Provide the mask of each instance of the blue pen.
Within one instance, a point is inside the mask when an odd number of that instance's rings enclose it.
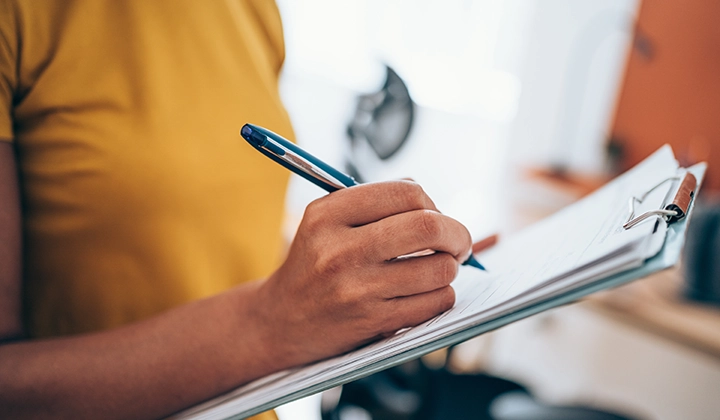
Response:
[[[241,136],[253,147],[269,158],[288,169],[329,192],[333,192],[345,188],[358,185],[353,178],[337,170],[276,133],[261,127],[250,124],[245,124],[240,131]],[[484,270],[486,269],[472,255],[462,264],[472,266]],[[409,256],[426,255],[427,251],[420,251]]]

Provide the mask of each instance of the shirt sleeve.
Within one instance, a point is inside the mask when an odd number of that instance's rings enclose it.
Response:
[[[13,8],[10,1],[0,0],[0,141],[11,142],[13,139],[13,128],[12,115],[14,90],[17,82],[17,37],[15,15]]]

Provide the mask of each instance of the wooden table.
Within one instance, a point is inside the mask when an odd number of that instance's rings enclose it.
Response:
[[[690,301],[682,297],[683,281],[680,269],[669,269],[649,277],[606,292],[595,294],[586,299],[589,307],[615,319],[679,344],[691,349],[705,353],[720,360],[720,307],[712,306]]]

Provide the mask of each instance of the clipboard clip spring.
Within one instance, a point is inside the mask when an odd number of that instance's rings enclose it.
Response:
[[[662,217],[667,223],[671,223],[685,217],[689,208],[691,202],[694,197],[697,181],[693,174],[688,172],[683,176],[679,187],[672,201],[661,209],[647,211],[635,218],[635,203],[642,203],[647,197],[652,192],[667,182],[681,180],[679,176],[670,177],[662,181],[647,191],[640,197],[631,197],[629,204],[630,215],[622,227],[627,230],[652,217]]]

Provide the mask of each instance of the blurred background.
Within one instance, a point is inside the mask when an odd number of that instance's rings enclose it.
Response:
[[[505,236],[577,200],[669,142],[682,165],[708,160],[710,165],[691,230],[683,266],[569,306],[542,314],[477,338],[451,350],[426,357],[421,362],[425,380],[439,374],[477,378],[477,395],[507,386],[494,378],[517,384],[528,397],[504,404],[509,407],[528,407],[528,413],[543,413],[543,409],[574,407],[617,417],[592,417],[586,412],[557,411],[547,417],[507,417],[496,403],[494,418],[582,418],[719,419],[720,407],[720,220],[716,196],[720,190],[720,57],[720,3],[710,0],[679,1],[623,0],[589,1],[547,0],[277,0],[283,17],[287,55],[280,88],[300,145],[365,182],[410,177],[422,184],[442,211],[466,224],[475,240],[496,232]],[[306,205],[325,192],[293,176],[287,202],[287,235],[292,236]],[[277,409],[282,419],[321,419],[320,395]],[[340,415],[334,394],[336,419],[381,418],[366,407]],[[345,386],[343,397],[353,390]]]

